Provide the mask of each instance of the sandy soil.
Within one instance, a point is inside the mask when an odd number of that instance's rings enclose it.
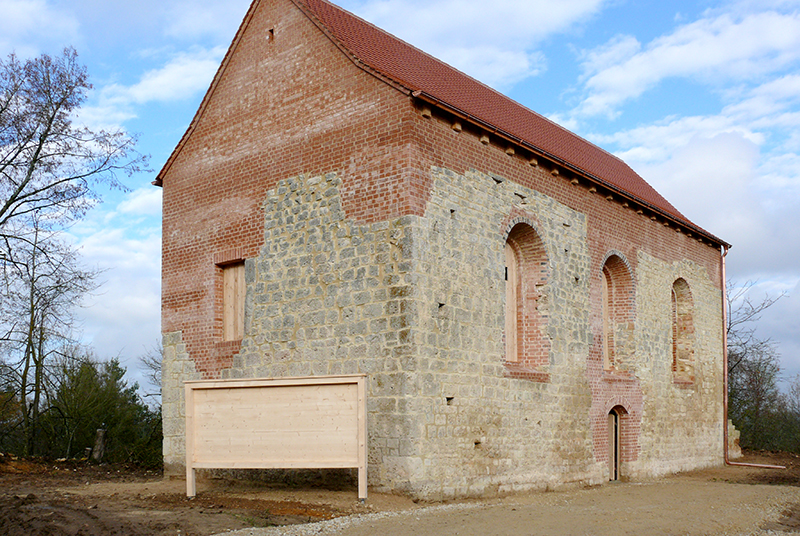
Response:
[[[546,493],[531,493],[484,501],[464,501],[441,505],[419,504],[402,497],[371,493],[366,505],[358,503],[355,490],[308,489],[216,480],[199,482],[197,499],[186,500],[184,483],[130,468],[23,461],[0,455],[0,534],[9,536],[56,535],[209,535],[234,531],[230,535],[306,534],[379,535],[564,535],[673,534],[677,535],[736,534],[763,534],[800,532],[800,458],[791,454],[748,454],[745,461],[786,465],[787,470],[723,467],[672,476],[650,482],[624,483]]]

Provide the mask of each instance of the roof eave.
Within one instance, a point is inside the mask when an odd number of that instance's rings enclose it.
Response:
[[[567,169],[585,178],[591,182],[615,193],[626,199],[646,208],[665,219],[694,232],[716,245],[728,248],[732,247],[731,245],[689,221],[678,218],[661,208],[611,183],[596,175],[573,164],[554,154],[494,125],[421,90],[412,92],[413,97],[438,107],[487,131],[499,136],[557,163]]]

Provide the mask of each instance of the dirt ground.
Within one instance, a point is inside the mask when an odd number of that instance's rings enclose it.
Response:
[[[800,457],[791,454],[749,453],[740,461],[787,466],[786,470],[722,467],[676,475],[649,482],[623,483],[546,493],[531,493],[484,501],[464,501],[443,505],[420,504],[402,497],[371,492],[366,505],[358,502],[355,489],[299,488],[258,483],[211,480],[199,482],[197,498],[186,499],[184,481],[163,479],[160,474],[123,467],[78,463],[17,460],[0,454],[0,534],[9,536],[186,535],[204,536],[232,531],[242,536],[268,534],[416,535],[525,534],[762,534],[800,532]]]

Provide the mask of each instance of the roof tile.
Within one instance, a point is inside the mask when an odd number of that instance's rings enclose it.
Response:
[[[625,163],[620,159],[564,128],[441,61],[325,0],[291,0],[302,10],[358,64],[367,70],[386,78],[412,92],[423,94],[532,147],[625,194],[705,234],[710,238],[715,238],[691,222]]]

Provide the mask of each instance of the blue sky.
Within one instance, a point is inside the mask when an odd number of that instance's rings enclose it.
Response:
[[[684,1],[574,0],[339,0],[338,4],[462,70],[623,158],[690,219],[734,245],[728,257],[728,276],[737,282],[758,281],[752,290],[755,301],[765,294],[789,293],[764,314],[757,332],[778,342],[787,378],[800,372],[800,0]],[[0,0],[0,56],[15,50],[21,58],[45,52],[56,55],[65,45],[73,45],[88,68],[95,87],[80,119],[93,126],[117,126],[140,135],[139,150],[151,155],[153,172],[128,179],[129,193],[109,192],[89,217],[69,230],[88,264],[103,269],[104,286],[81,310],[84,336],[102,357],[120,356],[136,378],[136,358],[160,338],[160,190],[149,185],[188,125],[249,4],[249,0],[140,0],[131,3],[100,0]]]

